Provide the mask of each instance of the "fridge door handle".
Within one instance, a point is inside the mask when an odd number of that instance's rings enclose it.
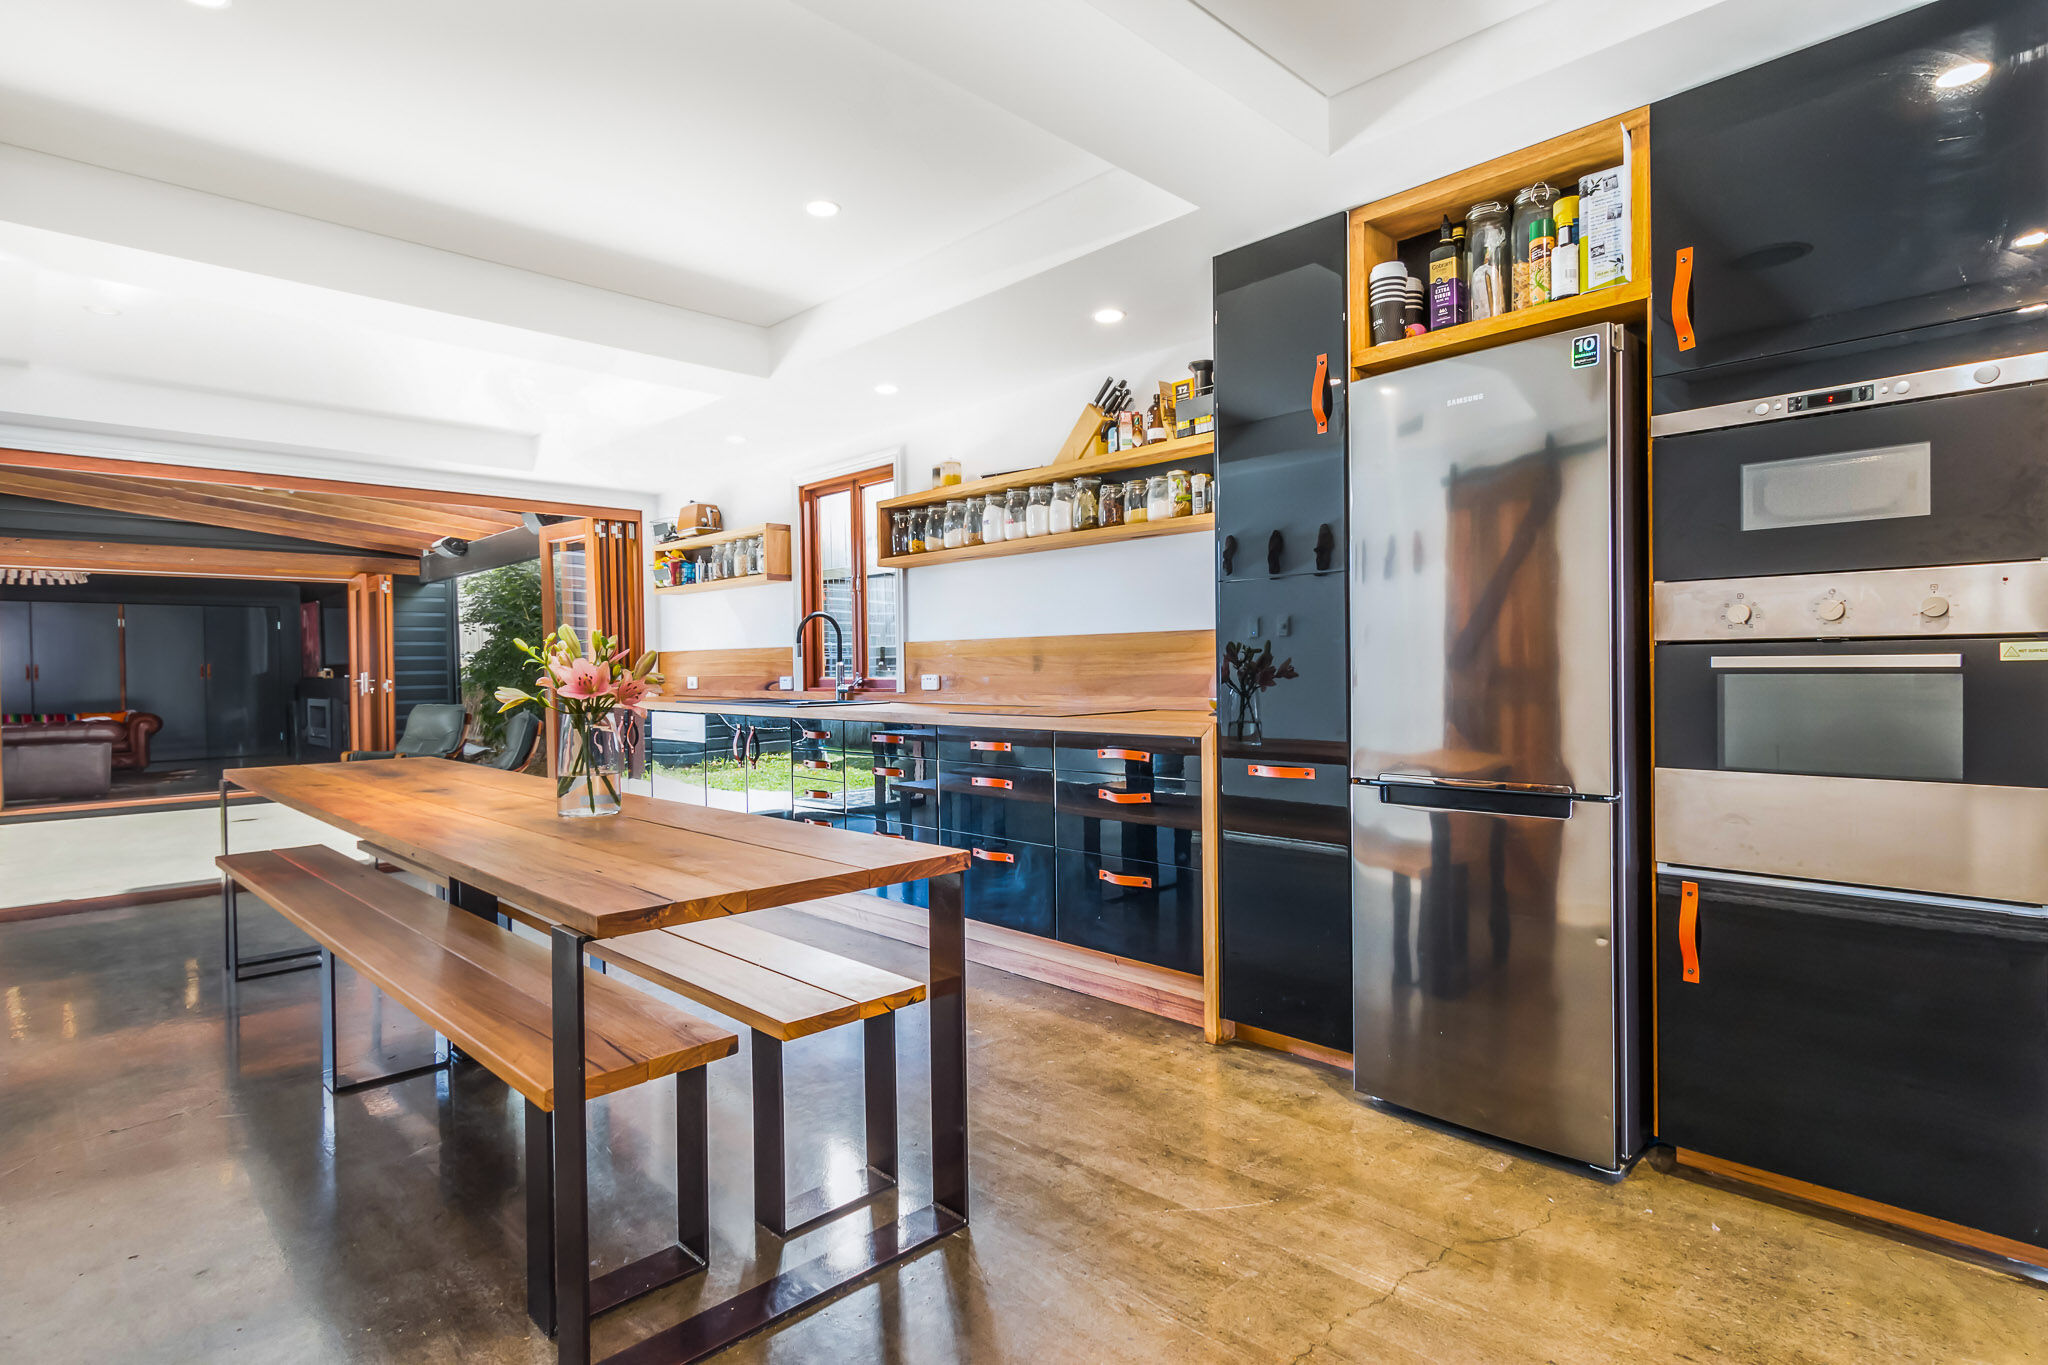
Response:
[[[1400,777],[1375,784],[1382,803],[1401,807],[1448,814],[1469,814],[1559,820],[1571,819],[1576,803],[1569,795],[1506,784],[1476,786],[1449,782],[1414,782]]]
[[[1382,784],[1447,788],[1484,792],[1516,792],[1570,797],[1577,795],[1576,789],[1568,785],[1529,784],[1487,780],[1453,778],[1382,771],[1369,781]]]

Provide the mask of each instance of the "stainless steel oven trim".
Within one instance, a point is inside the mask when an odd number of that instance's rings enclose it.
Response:
[[[1945,635],[1988,636],[2048,636],[2048,559],[1913,568],[1656,582],[1653,586],[1653,638],[1658,642],[1772,639],[1881,638],[1938,638]],[[1839,619],[1825,620],[1819,610],[1823,603],[1840,603]]]
[[[2048,789],[1932,781],[1832,777],[1657,767],[1654,771],[1653,860],[1659,863],[1724,868],[1746,873],[2028,904],[2048,904]]]
[[[1841,670],[1958,669],[1964,664],[1961,653],[1927,653],[1921,654],[1709,656],[1709,668],[1716,670],[1780,671]]]
[[[1788,411],[1787,400],[1817,390],[1803,389],[1765,397],[1652,416],[1650,427],[1653,438],[1835,413],[1942,396],[2016,386],[2048,379],[2048,351],[1985,359],[1976,363],[1849,381],[1829,389],[1851,388],[1867,383],[1877,391],[1870,400],[1805,412]]]
[[[1974,912],[2005,914],[2031,918],[2048,918],[2048,905],[1990,900],[1901,891],[1836,882],[1822,882],[1740,873],[1659,862],[1656,866],[1656,873],[1689,880],[1811,892],[1838,891],[1858,898],[1910,905],[1942,907]]]

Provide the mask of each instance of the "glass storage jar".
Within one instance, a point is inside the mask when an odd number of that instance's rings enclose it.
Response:
[[[1098,524],[1104,527],[1116,526],[1124,524],[1123,483],[1117,480],[1111,480],[1100,485],[1097,501]]]
[[[906,555],[909,551],[908,515],[905,511],[899,510],[891,513],[891,535],[890,552],[892,557]]]
[[[1073,529],[1079,530],[1092,529],[1098,525],[1100,484],[1099,476],[1078,476],[1074,481]]]
[[[914,554],[926,552],[926,517],[924,508],[912,508],[909,513],[908,529],[909,551]]]
[[[961,548],[965,543],[965,528],[964,505],[962,501],[956,499],[945,503],[942,538],[943,547],[947,549]]]
[[[1051,486],[1048,508],[1048,532],[1053,534],[1068,532],[1074,529],[1074,500],[1073,485],[1070,480],[1055,480]]]
[[[1147,519],[1154,522],[1169,519],[1175,514],[1170,480],[1165,474],[1151,476],[1147,485]]]
[[[1138,524],[1148,521],[1148,507],[1147,503],[1148,483],[1144,478],[1127,480],[1124,485],[1124,516],[1126,524]]]
[[[1025,533],[1027,537],[1040,537],[1049,533],[1052,490],[1050,484],[1040,484],[1029,487],[1026,508]]]
[[[982,519],[984,543],[1001,543],[1005,538],[1005,512],[1003,495],[993,493],[980,500],[980,515]]]
[[[1171,516],[1184,517],[1192,515],[1194,511],[1191,480],[1187,470],[1169,470],[1167,476],[1172,503]]]
[[[1026,539],[1028,518],[1027,514],[1028,496],[1024,489],[1010,489],[1005,495],[1004,537],[1006,541]]]
[[[1475,321],[1505,314],[1511,305],[1512,260],[1509,239],[1509,219],[1506,207],[1497,200],[1489,200],[1473,206],[1467,213],[1468,297],[1468,320]]]
[[[1512,278],[1511,293],[1513,309],[1523,309],[1549,301],[1551,286],[1551,254],[1555,240],[1554,205],[1557,191],[1546,182],[1538,182],[1517,193],[1514,200],[1511,245]]]

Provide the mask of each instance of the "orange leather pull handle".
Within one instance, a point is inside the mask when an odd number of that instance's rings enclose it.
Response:
[[[1693,248],[1689,246],[1677,249],[1672,295],[1672,318],[1678,349],[1684,351],[1693,349],[1697,343],[1690,314],[1693,265]]]
[[[974,847],[971,851],[973,857],[980,860],[1010,864],[1014,864],[1017,858],[1013,853],[986,850]]]
[[[823,740],[829,739],[829,732],[819,730],[805,729],[802,732],[805,737],[810,739]]]
[[[970,779],[972,786],[1009,790],[1013,788],[1014,784],[1012,780],[977,776]]]
[[[1328,353],[1318,354],[1310,407],[1316,421],[1316,432],[1323,435],[1328,429],[1328,411],[1326,394],[1328,379]]]
[[[1312,767],[1290,767],[1256,764],[1252,764],[1247,767],[1248,776],[1296,780],[1312,780],[1315,774]]]
[[[1152,760],[1153,756],[1151,752],[1120,748],[1099,748],[1095,751],[1099,758],[1144,762]]]
[[[902,742],[902,737],[895,734],[875,733],[870,736],[871,743],[882,744],[898,744]]]
[[[1682,883],[1678,933],[1682,964],[1682,980],[1687,983],[1697,984],[1701,981],[1697,942],[1698,902],[1698,888],[1696,883],[1687,881]]]
[[[898,767],[876,767],[872,769],[873,776],[896,778],[901,778],[904,774],[904,770]]]
[[[978,740],[969,742],[972,750],[999,752],[1009,752],[1013,750],[1013,743],[1004,741],[987,741]]]
[[[1126,875],[1113,873],[1106,869],[1098,869],[1098,878],[1104,882],[1123,887],[1149,889],[1154,885],[1151,877]]]
[[[829,769],[832,765],[829,760],[807,759],[801,761],[801,766],[813,769]]]
[[[830,822],[824,819],[812,818],[805,817],[802,822],[824,827],[830,827]]]
[[[1097,793],[1098,798],[1104,801],[1119,804],[1149,804],[1152,800],[1152,794],[1143,792],[1136,793],[1118,792],[1105,788],[1098,788]]]
[[[829,800],[836,794],[826,789],[809,789],[805,792],[806,798],[817,800]]]

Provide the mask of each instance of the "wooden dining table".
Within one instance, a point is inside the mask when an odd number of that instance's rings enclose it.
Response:
[[[618,816],[564,819],[556,814],[553,781],[445,760],[406,758],[348,763],[239,768],[222,776],[222,853],[228,853],[227,795],[237,787],[314,818],[447,878],[450,901],[474,913],[495,918],[500,898],[549,922],[552,951],[554,1267],[560,1362],[584,1365],[590,1360],[586,1097],[584,1091],[586,946],[593,940],[918,880],[930,881],[929,984],[933,1183],[930,1203],[871,1230],[858,1250],[841,1247],[747,1289],[609,1358],[634,1365],[695,1360],[850,1289],[887,1266],[968,1225],[964,851],[626,794]]]

